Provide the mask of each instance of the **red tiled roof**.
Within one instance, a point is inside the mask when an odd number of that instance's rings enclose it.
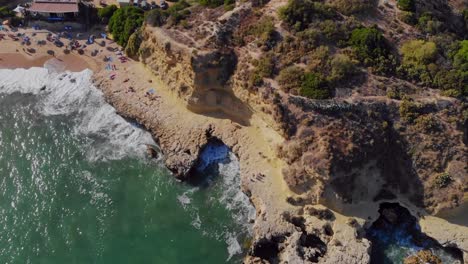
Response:
[[[77,3],[77,0],[35,0],[32,2],[39,3]]]
[[[57,13],[73,13],[78,12],[78,7],[77,3],[48,3],[34,2],[30,8],[29,7],[29,11],[34,12],[38,12]]]

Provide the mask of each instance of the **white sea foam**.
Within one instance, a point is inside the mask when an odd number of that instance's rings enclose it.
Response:
[[[250,223],[255,217],[256,213],[255,209],[241,189],[240,178],[240,166],[238,158],[230,150],[226,145],[216,143],[207,145],[200,155],[198,170],[202,171],[212,165],[217,165],[219,174],[219,187],[222,191],[219,200],[228,210],[230,210],[237,223],[241,224],[248,233],[252,234],[252,226]],[[242,249],[238,240],[238,235],[236,235],[231,232],[225,232],[223,235],[225,241],[228,246],[229,260],[235,255],[242,253]]]
[[[229,255],[227,260],[225,261],[229,261],[234,255],[243,253],[242,252],[242,249],[235,235],[231,233],[226,234],[226,238],[227,236],[226,242],[228,245],[228,251]]]
[[[78,115],[78,122],[74,129],[75,134],[86,136],[90,147],[87,151],[87,157],[91,160],[120,159],[128,155],[144,155],[146,148],[146,144],[155,145],[150,133],[133,126],[116,113],[115,109],[105,102],[103,95],[99,90],[95,88],[91,81],[92,72],[88,70],[77,73],[57,73],[44,68],[32,68],[30,69],[0,70],[0,93],[12,94],[16,92],[27,94],[39,95],[41,99],[37,109],[40,113],[47,116],[56,115]]]

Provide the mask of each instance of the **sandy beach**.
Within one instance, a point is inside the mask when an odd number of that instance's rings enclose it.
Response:
[[[56,36],[61,33],[57,31],[57,26],[54,26],[55,31],[46,29],[36,30],[29,28],[16,29],[14,33],[10,28],[5,27],[7,31],[2,31],[3,36],[0,40],[0,69],[4,69],[42,67],[46,64],[51,65],[55,68],[61,71],[67,71],[78,72],[86,69],[90,69],[96,73],[106,68],[107,64],[111,64],[109,68],[117,69],[114,64],[121,64],[116,53],[120,51],[118,45],[111,40],[99,38],[92,44],[87,45],[85,37],[92,35],[99,36],[99,30],[82,31],[78,29],[68,32],[72,35],[82,34],[83,36],[75,40],[81,45],[80,49],[84,50],[84,54],[79,54],[77,50],[67,50],[66,46],[58,47],[52,42],[47,40],[48,35]],[[21,41],[25,37],[30,38],[30,45],[26,45]],[[60,37],[60,41],[66,45],[71,41]],[[11,35],[17,36],[21,35],[18,40],[14,40]],[[99,42],[105,41],[105,46],[98,45],[97,42]],[[105,57],[110,58],[110,61],[104,61]],[[40,40],[44,43],[39,45]]]

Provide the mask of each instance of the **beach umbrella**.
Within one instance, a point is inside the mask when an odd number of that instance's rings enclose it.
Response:
[[[19,13],[23,13],[25,9],[25,8],[18,5],[14,10],[13,8],[13,12]]]

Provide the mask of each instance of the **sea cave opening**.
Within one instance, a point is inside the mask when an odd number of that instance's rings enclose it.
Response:
[[[441,244],[436,240],[423,233],[418,223],[418,219],[406,208],[397,203],[391,203],[388,202],[380,204],[379,212],[379,217],[366,231],[366,237],[372,242],[371,259],[371,264],[384,264],[403,263],[407,264],[420,263],[429,263],[433,264],[446,263],[456,264],[457,263],[463,263],[463,255],[461,250],[451,245],[445,246]]]

